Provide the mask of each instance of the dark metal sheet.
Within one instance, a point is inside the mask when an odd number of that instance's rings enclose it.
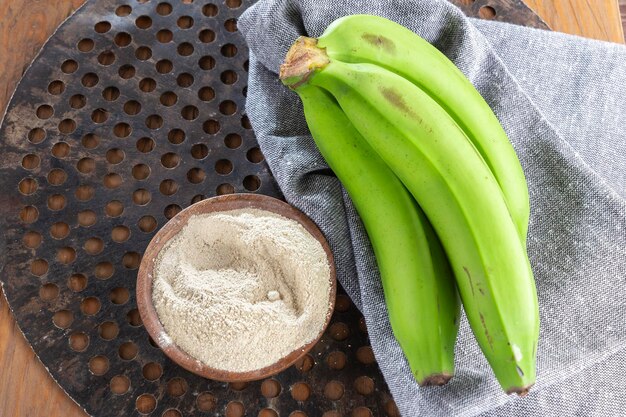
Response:
[[[202,379],[178,367],[153,346],[139,320],[134,293],[137,268],[142,253],[156,230],[179,210],[202,198],[229,192],[254,192],[280,197],[280,193],[263,158],[244,112],[248,50],[236,28],[236,19],[252,1],[224,0],[212,4],[210,0],[128,1],[101,0],[88,2],[60,27],[25,74],[9,106],[0,134],[2,139],[0,167],[2,247],[2,283],[15,318],[39,358],[61,386],[89,414],[100,416],[127,416],[145,412],[155,416],[174,417],[182,415],[272,416],[317,417],[333,409],[326,417],[351,414],[355,417],[393,415],[397,412],[371,351],[361,315],[342,294],[328,332],[304,361],[276,376],[272,381],[232,385]],[[498,18],[540,27],[542,22],[518,0],[490,1]],[[457,0],[467,13],[478,13],[484,1]]]

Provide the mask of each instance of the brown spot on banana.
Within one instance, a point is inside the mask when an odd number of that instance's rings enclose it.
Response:
[[[467,267],[463,266],[463,269],[467,275],[470,284],[471,292],[472,290],[472,295],[475,295],[474,288],[471,275]],[[482,318],[482,315],[481,316]]]
[[[485,334],[488,342],[492,350],[493,350],[493,341],[492,337],[489,332],[484,318],[483,314],[479,312],[481,322],[485,331]]]
[[[363,40],[376,47],[382,49],[391,54],[395,54],[396,50],[396,46],[393,40],[380,35],[366,33],[361,36]]]
[[[407,114],[415,118],[418,123],[422,124],[422,119],[416,114],[413,111],[407,104],[401,94],[391,88],[387,87],[380,87],[380,90],[386,100],[395,107]]]

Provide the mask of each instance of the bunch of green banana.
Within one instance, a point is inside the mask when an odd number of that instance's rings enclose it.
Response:
[[[318,47],[325,49],[330,59],[351,63],[373,63],[394,72],[410,81],[424,91],[448,113],[465,133],[480,153],[498,182],[503,192],[511,214],[522,238],[526,240],[529,218],[529,199],[527,186],[523,171],[515,152],[498,120],[487,103],[458,68],[444,55],[429,43],[405,27],[378,16],[364,15],[350,15],[337,20],[331,24],[319,39]]]
[[[332,96],[324,90],[307,84],[297,90],[302,100],[308,125],[320,151],[349,194],[362,220],[372,244],[379,268],[392,329],[407,358],[416,380],[421,385],[442,385],[452,377],[454,369],[454,346],[458,328],[460,304],[449,264],[439,241],[423,213],[401,182],[354,128]]]
[[[374,232],[384,222],[400,224],[398,203],[384,216],[377,217],[370,214],[384,209],[370,209],[372,191],[366,182],[360,183],[351,173],[358,172],[356,165],[364,166],[363,175],[384,172],[384,178],[395,176],[415,199],[432,225],[449,260],[472,331],[505,392],[524,395],[534,382],[539,323],[536,289],[525,246],[529,209],[527,186],[519,161],[499,122],[480,95],[456,67],[432,46],[407,29],[380,17],[359,15],[345,17],[333,23],[319,39],[300,37],[289,52],[281,69],[281,80],[302,96],[313,136],[332,169],[348,171],[338,175],[349,193],[364,220],[381,272],[383,263],[393,264],[393,257],[399,249],[397,236],[417,233],[415,227]],[[421,310],[410,310],[411,317],[402,310],[413,304],[420,304],[435,291],[448,297],[439,309],[454,308],[453,295],[445,289],[445,268],[431,278],[442,283],[429,285],[429,293],[416,286],[412,300],[407,295],[393,300],[403,305],[392,309],[400,316],[426,323],[433,319]],[[387,304],[403,290],[397,286],[415,285],[425,270],[423,264],[415,271],[416,277],[405,277],[397,266],[385,269],[384,287]],[[405,332],[416,332],[412,355],[424,355],[437,345],[423,335],[424,323],[419,331],[401,326],[402,318],[393,318],[395,337],[409,339]],[[375,168],[344,148],[350,137],[353,148],[377,158]],[[376,190],[381,200],[395,197],[399,187],[381,183]],[[435,237],[428,237],[432,266],[438,265],[443,257],[434,254]],[[322,101],[320,89],[339,104],[321,106],[315,103]],[[445,327],[441,319],[455,314],[439,312],[434,326]],[[434,361],[432,354],[419,361],[413,360],[417,368]],[[427,221],[421,220],[422,229],[427,231]],[[416,246],[414,256],[422,256]],[[384,237],[391,232],[395,238]]]

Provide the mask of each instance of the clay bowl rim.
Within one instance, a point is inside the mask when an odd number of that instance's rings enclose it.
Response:
[[[224,382],[247,382],[267,378],[284,370],[308,353],[323,335],[329,324],[334,310],[337,287],[335,263],[330,247],[324,236],[315,223],[306,215],[294,207],[276,198],[258,194],[233,194],[209,198],[196,203],[181,211],[166,223],[153,237],[145,251],[138,272],[136,293],[139,312],[144,325],[150,336],[163,352],[173,361],[189,371],[206,378]],[[330,283],[329,306],[324,324],[315,338],[310,342],[294,350],[289,354],[273,364],[255,371],[238,372],[222,370],[210,367],[188,354],[173,343],[159,319],[152,301],[152,281],[154,263],[160,251],[170,239],[177,234],[193,215],[213,212],[234,210],[246,208],[254,208],[269,211],[297,221],[321,244],[327,256],[330,268]]]

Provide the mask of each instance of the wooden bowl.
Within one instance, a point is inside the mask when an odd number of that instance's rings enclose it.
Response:
[[[141,262],[138,273],[136,294],[138,307],[143,324],[151,337],[170,359],[191,372],[210,379],[227,382],[244,382],[262,379],[278,373],[292,365],[312,348],[321,337],[328,325],[334,309],[336,294],[336,273],[333,256],[327,241],[313,221],[300,211],[286,203],[273,197],[256,194],[233,194],[210,198],[194,204],[179,213],[161,228],[152,239],[147,248]],[[235,372],[217,369],[210,367],[188,354],[173,343],[159,319],[153,303],[152,294],[154,264],[161,250],[171,238],[175,237],[193,215],[240,209],[251,208],[269,211],[299,222],[322,246],[326,253],[330,267],[330,278],[331,287],[325,323],[314,340],[296,349],[275,363],[261,369],[245,372]]]

